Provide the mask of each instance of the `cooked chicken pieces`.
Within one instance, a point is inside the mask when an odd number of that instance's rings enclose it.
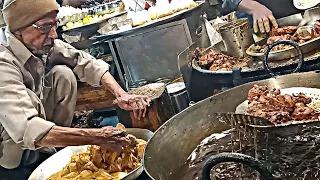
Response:
[[[312,120],[319,120],[320,113],[311,107],[308,106],[312,100],[304,94],[302,93],[295,95],[290,95],[286,94],[281,96],[279,89],[275,89],[269,90],[266,86],[262,86],[254,85],[254,87],[249,90],[248,97],[249,105],[247,110],[247,114],[264,118],[268,119],[271,122],[275,124],[279,124],[291,121]]]
[[[270,33],[266,44],[262,46],[256,46],[254,50],[255,52],[259,53],[263,53],[267,50],[268,46],[278,41],[286,40],[290,40],[300,44],[304,43],[315,38],[320,37],[320,22],[316,21],[312,29],[311,34],[312,35],[306,35],[304,36],[297,33],[298,27],[296,26],[287,26],[273,29]],[[281,44],[276,46],[270,51],[276,51],[290,48],[292,46],[288,45]]]
[[[199,66],[204,67],[204,69],[207,69],[213,71],[231,71],[233,68],[238,67],[242,67],[246,66],[249,59],[250,58],[239,58],[228,56],[222,53],[219,53],[212,49],[206,54],[202,56],[202,52],[204,49],[197,48],[193,53],[193,57],[191,58],[195,59]]]

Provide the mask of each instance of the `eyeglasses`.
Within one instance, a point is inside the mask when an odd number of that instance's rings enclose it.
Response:
[[[52,24],[48,24],[39,26],[35,24],[32,24],[33,27],[37,28],[40,32],[42,34],[49,34],[52,28],[54,27],[56,30],[58,26],[58,22],[56,22]]]

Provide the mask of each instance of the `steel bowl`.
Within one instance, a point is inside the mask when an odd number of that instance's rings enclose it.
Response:
[[[53,155],[41,164],[36,168],[28,179],[29,180],[45,180],[51,176],[53,174],[61,170],[70,162],[71,156],[78,153],[83,152],[87,150],[88,146],[71,146],[65,148]],[[132,128],[128,128],[126,129],[128,133],[133,135],[140,139],[146,140],[147,141],[152,137],[153,133],[151,131],[144,129]],[[137,178],[142,174],[143,170],[143,166],[141,166],[136,169],[128,174],[123,180],[133,180]]]

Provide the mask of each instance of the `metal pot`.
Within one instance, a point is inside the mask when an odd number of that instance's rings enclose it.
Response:
[[[190,100],[184,82],[175,82],[177,83],[173,83],[166,86],[167,91],[175,113],[176,114],[180,112],[189,106]]]
[[[270,64],[268,58],[269,52],[264,55],[265,58],[264,61],[254,62],[259,64],[259,67],[253,67],[248,69],[236,68],[232,69],[232,71],[211,71],[203,69],[193,61],[192,54],[199,45],[197,44],[193,44],[180,54],[179,55],[178,60],[181,72],[191,101],[196,101],[202,100],[208,97],[213,95],[216,90],[218,91],[226,89],[246,83],[260,80],[270,78],[270,69],[267,69],[266,64]],[[281,75],[285,74],[289,74],[293,72],[303,72],[315,70],[320,68],[317,57],[311,60],[305,61],[302,53],[298,46],[294,42],[280,41],[275,44],[282,43],[289,44],[293,46],[299,55],[299,62],[290,63],[286,64],[277,64],[273,63],[272,66],[275,67],[273,70],[281,73]],[[273,47],[276,45],[272,45],[269,47]],[[302,66],[301,67],[302,61],[304,61]],[[265,65],[263,68],[263,63]]]
[[[254,42],[253,39],[252,32],[253,32],[248,19],[240,19],[234,22],[230,22],[219,27],[219,30],[223,39],[224,39],[225,49],[226,54],[236,57],[242,57],[247,56],[246,51],[247,48]]]
[[[254,84],[261,85],[266,85],[270,88],[280,88],[301,87],[320,88],[320,74],[317,72],[309,72],[307,73],[298,73],[280,76],[260,81],[248,83],[228,90],[215,96],[206,99],[186,109],[169,120],[158,129],[148,143],[145,150],[144,161],[144,166],[147,173],[153,179],[169,180],[172,174],[173,173],[177,173],[184,164],[191,153],[199,144],[205,138],[214,133],[221,133],[222,131],[230,129],[230,126],[224,123],[220,122],[218,118],[214,114],[218,112],[235,112],[236,107],[241,103],[247,99],[247,93]]]

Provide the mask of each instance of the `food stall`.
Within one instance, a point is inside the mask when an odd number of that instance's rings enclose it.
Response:
[[[87,34],[80,31],[83,25],[74,23],[76,27],[65,24],[62,36],[72,44],[80,47],[99,57],[110,55],[118,81],[130,93],[152,96],[152,104],[146,118],[138,120],[129,115],[130,121],[121,122],[127,127],[137,127],[155,131],[153,135],[150,131],[140,134],[129,128],[129,133],[148,142],[143,155],[138,157],[139,152],[134,150],[130,158],[132,169],[120,163],[120,167],[127,167],[116,171],[108,169],[107,173],[122,179],[136,179],[143,171],[142,164],[149,178],[144,175],[139,179],[208,179],[213,176],[218,179],[231,179],[236,176],[249,179],[258,178],[258,172],[265,179],[279,179],[319,178],[318,158],[319,106],[319,69],[320,25],[319,8],[308,10],[310,24],[300,28],[291,20],[298,21],[291,17],[278,20],[282,27],[275,29],[265,43],[257,44],[252,37],[252,30],[247,19],[235,19],[232,15],[221,18],[223,22],[207,22],[205,16],[201,16],[201,7],[194,5],[175,14],[168,14],[168,10],[159,12],[151,8],[149,16],[151,21],[143,18],[147,12],[141,12],[136,15],[121,12],[113,17],[109,16],[100,20],[91,37],[84,38],[85,41],[72,41]],[[70,148],[68,147],[50,158],[37,168],[30,179],[45,179],[51,177],[69,175],[75,172],[90,177],[96,172],[101,177],[108,178],[95,164],[94,160],[101,151],[94,148],[80,147]],[[106,100],[109,95],[95,88],[90,89],[84,86],[83,92],[80,88],[78,109],[95,109],[108,106]],[[106,164],[108,158],[115,160],[119,155],[109,155],[103,154],[104,158],[100,157],[99,163]],[[221,36],[220,40],[212,39],[209,28],[213,28]],[[118,111],[119,120],[129,118]],[[87,161],[81,160],[80,155],[88,156],[92,155]],[[84,168],[75,170],[75,164],[80,163]],[[129,22],[127,18],[122,19],[124,14],[132,18]],[[110,22],[115,16],[116,18],[112,28]],[[78,158],[72,157],[70,163],[70,156],[78,153]],[[57,162],[57,158],[63,158],[62,162]],[[213,40],[219,41],[211,46]],[[152,21],[152,17],[160,18]],[[47,168],[53,164],[55,168]],[[118,166],[120,161],[114,161]],[[96,32],[103,33],[96,36]],[[245,165],[253,169],[248,170]]]

